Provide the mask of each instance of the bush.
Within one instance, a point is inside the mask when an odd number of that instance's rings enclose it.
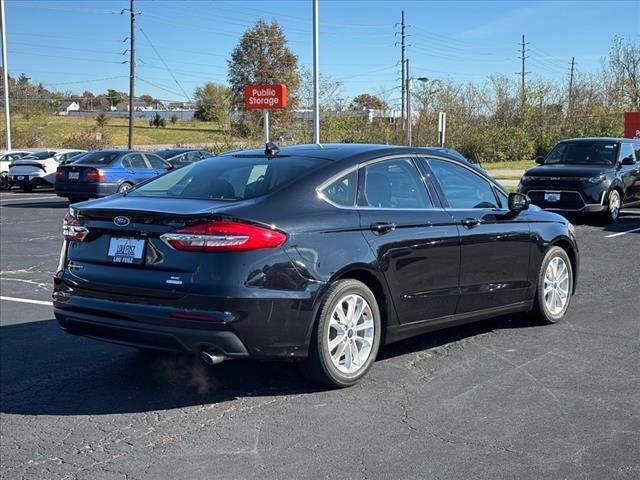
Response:
[[[158,114],[157,112],[153,119],[149,119],[149,126],[158,128],[160,127],[165,128],[166,124],[166,123],[165,119]]]
[[[65,148],[74,148],[86,150],[94,150],[103,148],[109,143],[108,138],[104,133],[99,141],[96,137],[96,133],[95,129],[86,129],[82,131],[69,134],[64,137],[62,141],[61,146]]]
[[[170,118],[170,122],[175,125],[177,123],[178,119],[177,115],[173,114]]]
[[[105,126],[108,122],[108,120],[106,116],[102,113],[101,113],[95,117],[95,119],[97,127],[101,128]]]

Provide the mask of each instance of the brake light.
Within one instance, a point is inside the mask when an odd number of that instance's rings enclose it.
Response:
[[[64,175],[59,166],[56,170],[55,180],[62,180],[64,179]]]
[[[94,181],[98,182],[104,180],[104,174],[102,170],[94,168],[91,168],[91,169],[87,171],[86,178],[87,181]]]
[[[238,222],[226,221],[210,221],[186,226],[162,235],[161,239],[177,250],[192,251],[244,251],[278,247],[286,241],[286,234],[273,229]]]
[[[66,240],[73,242],[79,242],[83,241],[90,231],[85,227],[81,225],[79,221],[72,213],[68,213],[65,217],[63,223],[63,235]]]

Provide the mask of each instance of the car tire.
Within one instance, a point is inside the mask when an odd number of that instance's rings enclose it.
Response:
[[[366,374],[375,360],[379,348],[381,335],[381,316],[377,301],[370,289],[360,281],[349,279],[337,281],[330,286],[324,297],[311,338],[308,357],[301,365],[303,374],[311,381],[321,385],[337,387],[347,387],[355,384]]]
[[[117,192],[118,193],[120,193],[125,192],[131,189],[134,186],[130,183],[128,182],[124,182],[118,187]]]
[[[573,290],[574,277],[572,264],[566,251],[560,247],[554,245],[546,253],[541,264],[533,308],[531,312],[531,316],[542,323],[551,324],[559,322],[564,316],[569,306]]]
[[[2,172],[0,175],[0,190],[5,190],[10,189],[11,185],[10,183],[8,174],[6,172]]]
[[[603,220],[607,223],[615,223],[618,219],[620,214],[620,210],[622,206],[622,202],[621,198],[620,193],[617,189],[613,189],[609,194],[608,198],[607,209],[602,216],[604,216]]]

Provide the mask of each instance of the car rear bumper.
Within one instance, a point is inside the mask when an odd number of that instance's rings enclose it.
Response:
[[[58,196],[67,197],[75,197],[98,198],[111,195],[117,192],[119,184],[117,183],[91,182],[62,182],[56,181],[55,186],[55,192]]]
[[[42,176],[25,174],[21,174],[19,175],[10,175],[9,178],[12,184],[20,186],[26,185],[37,186],[48,186],[52,185]]]

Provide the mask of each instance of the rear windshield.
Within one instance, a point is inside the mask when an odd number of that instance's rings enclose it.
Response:
[[[109,165],[121,154],[118,152],[105,152],[98,151],[94,152],[87,153],[78,158],[74,163],[78,164],[87,165],[100,165],[104,166]]]
[[[189,150],[187,150],[168,149],[170,150],[161,150],[154,153],[164,159],[167,159],[177,155],[184,152]]]
[[[52,157],[55,155],[55,152],[49,151],[45,151],[41,152],[37,152],[21,158],[25,160],[32,159],[44,159]]]
[[[134,196],[165,197],[237,201],[256,197],[270,193],[316,169],[328,161],[323,159],[304,157],[278,157],[271,159],[264,157],[246,157],[220,156],[194,163],[168,173],[133,190],[129,195]]]
[[[555,164],[606,165],[612,165],[616,162],[617,146],[616,142],[608,141],[580,141],[578,142],[565,142],[557,144],[546,158],[543,164]]]

